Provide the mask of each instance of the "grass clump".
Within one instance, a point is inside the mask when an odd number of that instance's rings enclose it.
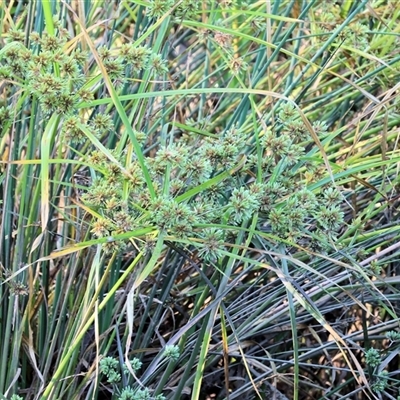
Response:
[[[398,212],[398,85],[399,69],[397,21],[400,8],[394,3],[358,1],[335,4],[313,0],[305,2],[179,1],[155,1],[143,2],[44,2],[1,4],[0,94],[1,201],[0,260],[1,336],[5,339],[0,345],[0,395],[14,399],[204,399],[265,398],[276,396],[299,399],[397,398],[398,394],[398,248],[399,233]]]

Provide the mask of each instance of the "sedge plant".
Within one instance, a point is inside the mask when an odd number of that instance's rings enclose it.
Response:
[[[0,394],[7,399],[203,399],[266,398],[271,395],[296,399],[327,398],[332,399],[397,398],[399,331],[398,210],[398,145],[399,105],[397,96],[400,59],[397,53],[399,5],[378,0],[340,3],[275,1],[267,2],[178,0],[52,2],[37,0],[23,7],[21,2],[0,2],[1,29],[0,70],[2,93],[0,97],[1,194],[0,287]]]

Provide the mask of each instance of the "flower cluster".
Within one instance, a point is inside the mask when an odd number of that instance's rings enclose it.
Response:
[[[203,243],[200,249],[199,248],[198,256],[202,258],[207,261],[216,261],[223,256],[220,252],[224,250],[224,240],[225,236],[224,231],[214,228],[207,228],[202,231],[199,236]]]
[[[400,332],[394,331],[390,331],[386,333],[385,337],[391,341],[391,342],[395,342],[400,341]]]
[[[228,212],[237,223],[249,217],[258,204],[252,193],[240,190],[232,193],[230,203],[222,207],[218,205],[219,192],[224,193],[225,185],[213,187],[189,202],[178,202],[173,198],[208,181],[212,175],[216,175],[236,165],[246,146],[246,138],[240,130],[233,128],[225,132],[216,140],[207,140],[195,151],[190,152],[190,148],[183,144],[172,144],[159,147],[154,156],[145,158],[157,196],[155,200],[151,200],[140,165],[137,159],[132,160],[126,173],[114,168],[100,152],[94,151],[88,157],[88,161],[102,176],[94,180],[86,194],[82,197],[86,204],[97,209],[104,217],[99,219],[94,223],[92,231],[96,237],[105,237],[111,234],[126,232],[133,229],[136,220],[139,216],[138,207],[148,216],[142,219],[142,223],[154,224],[158,229],[180,237],[196,235],[202,240],[206,238],[201,230],[196,230],[196,224],[218,222],[219,210]],[[165,184],[165,178],[169,183],[169,193],[162,195],[162,188]],[[241,192],[251,204],[241,203]],[[123,198],[123,188],[128,189],[128,198]],[[122,162],[121,155],[114,154],[116,158]],[[210,250],[210,254],[216,254],[215,250]]]
[[[112,154],[120,163],[129,166],[124,173],[118,166],[114,165],[99,151],[92,152],[88,157],[88,162],[103,176],[96,178],[82,199],[103,216],[93,223],[92,232],[96,237],[107,237],[145,226],[151,226],[179,238],[194,238],[199,250],[198,255],[207,260],[218,261],[223,255],[225,235],[220,229],[200,227],[205,224],[229,224],[235,226],[246,223],[258,212],[258,229],[269,231],[278,237],[320,249],[325,241],[320,239],[327,236],[334,241],[338,231],[343,226],[344,215],[340,207],[343,199],[337,188],[327,184],[317,193],[310,191],[307,184],[326,175],[326,170],[321,169],[321,163],[316,160],[305,163],[302,161],[308,132],[298,112],[291,104],[283,103],[278,113],[280,123],[261,134],[259,139],[261,154],[247,154],[253,136],[234,126],[222,132],[216,137],[206,137],[198,141],[196,149],[190,147],[182,140],[163,145],[158,145],[152,155],[144,158],[157,197],[151,198],[141,166],[135,156],[130,160],[124,159],[125,155]],[[181,196],[200,187],[221,174],[226,174],[224,178],[199,190],[197,195],[181,201],[176,200]],[[109,119],[99,116],[92,121],[93,129],[109,129]],[[257,169],[261,165],[262,170],[262,182],[248,181],[249,171]],[[326,124],[316,121],[314,125],[319,135],[324,135],[327,130]],[[122,249],[115,240],[102,245],[109,251]],[[146,133],[141,133],[146,143]]]
[[[190,206],[183,203],[178,203],[171,198],[165,198],[161,197],[152,202],[151,210],[152,220],[155,224],[161,230],[169,231],[179,237],[186,237],[191,234],[194,226],[198,221]]]
[[[384,392],[387,387],[388,387],[388,383],[389,375],[387,371],[381,371],[375,378],[375,379],[371,387],[374,392],[379,393]]]
[[[133,385],[127,385],[121,389],[119,389],[118,385],[121,381],[120,364],[116,358],[110,357],[103,357],[100,362],[100,371],[102,375],[106,377],[108,383],[113,384],[119,400],[165,400],[166,398],[163,394],[153,395],[148,388],[142,386],[138,388]],[[162,354],[165,360],[175,362],[179,359],[180,354],[179,347],[175,345],[167,345]],[[142,363],[139,359],[133,358],[130,362],[130,366],[135,374],[141,369]],[[130,372],[127,366],[123,364],[122,371],[127,376],[128,382]]]
[[[118,371],[119,363],[117,359],[110,357],[104,357],[100,362],[100,372],[107,377],[108,382],[113,384],[118,383],[121,379],[121,375]]]
[[[376,369],[381,363],[381,355],[379,351],[374,348],[369,348],[365,353],[365,358],[366,364],[370,367],[376,371],[373,377],[373,381],[371,385],[372,390],[377,393],[384,392],[388,385],[388,372],[384,370],[378,372]],[[392,334],[388,332],[389,336],[393,336],[397,337],[399,335],[392,335],[398,332],[392,332]]]
[[[204,1],[196,0],[181,0],[176,4],[175,0],[150,0],[147,10],[147,16],[158,19],[162,17],[169,12],[172,12],[173,16],[179,19],[185,18],[186,19],[196,18],[197,14],[201,9],[201,5],[205,3]]]
[[[136,389],[128,385],[120,390],[117,385],[121,380],[121,374],[119,370],[119,361],[112,357],[103,357],[100,362],[100,372],[107,378],[107,382],[114,385],[115,389],[118,394],[118,400],[165,400],[165,396],[161,395],[152,396],[148,388],[142,388]],[[134,358],[130,361],[130,365],[134,373],[136,373],[140,370],[142,363],[138,358]],[[127,366],[123,364],[123,372],[125,375],[129,375],[129,370]]]
[[[365,356],[366,361],[367,365],[373,368],[377,367],[381,362],[381,357],[379,351],[373,348],[371,348],[366,351]]]
[[[166,400],[165,396],[161,394],[154,396],[152,396],[148,388],[140,389],[134,389],[129,386],[128,386],[124,388],[123,388],[118,398],[118,400]]]
[[[7,125],[11,123],[13,115],[11,107],[6,107],[2,106],[1,108],[0,106],[0,127],[4,128],[2,129],[7,129]],[[0,78],[1,80],[1,76]]]
[[[25,35],[23,31],[15,29],[11,29],[8,34],[8,43],[2,50],[0,58],[0,79],[12,80],[29,91],[31,95],[38,99],[42,112],[48,115],[56,113],[64,117],[61,126],[61,131],[66,143],[81,143],[85,141],[86,136],[83,128],[100,137],[114,130],[113,122],[110,115],[103,114],[98,112],[87,121],[87,116],[78,111],[78,106],[83,103],[89,103],[93,100],[95,91],[90,84],[92,77],[85,76],[85,67],[88,61],[88,55],[77,48],[71,51],[65,50],[69,34],[55,20],[56,32],[53,36],[46,32],[41,35],[35,32],[30,35],[28,45],[24,45]],[[136,46],[132,44],[123,44],[118,51],[112,51],[104,46],[99,47],[98,52],[107,73],[112,80],[115,87],[124,82],[132,76],[138,76],[142,71],[147,70],[155,77],[168,71],[167,61],[147,47]],[[5,126],[7,121],[11,120],[12,112],[3,106],[0,110],[0,126]]]
[[[238,189],[236,188],[233,190],[228,203],[228,212],[234,224],[239,224],[250,219],[255,212],[259,209],[260,205],[259,199],[260,195],[258,193],[254,193],[250,190],[243,187],[241,187]]]
[[[24,400],[23,397],[19,396],[20,395],[13,394],[10,399],[13,400]]]
[[[356,22],[350,25],[346,31],[346,42],[357,49],[364,50],[369,46],[368,27],[360,22]]]
[[[177,361],[179,358],[180,354],[179,347],[175,345],[167,345],[164,350],[163,355],[166,359],[173,361]]]
[[[260,141],[264,156],[261,161],[255,156],[248,159],[249,168],[255,168],[258,162],[262,164],[265,182],[260,185],[257,201],[259,201],[259,209],[263,214],[263,229],[269,230],[275,235],[296,242],[301,242],[304,246],[308,242],[322,243],[318,238],[328,235],[331,239],[335,239],[336,232],[343,224],[344,215],[340,207],[343,200],[341,193],[335,187],[328,185],[318,193],[311,192],[307,187],[307,183],[320,179],[326,172],[325,168],[321,168],[321,163],[314,162],[304,164],[300,161],[304,158],[304,143],[307,143],[308,130],[295,107],[290,103],[283,103],[278,113],[279,124],[267,131],[261,136]],[[313,125],[314,130],[319,136],[323,136],[327,130],[327,125],[317,120]],[[305,165],[305,169],[298,168],[299,165]]]

